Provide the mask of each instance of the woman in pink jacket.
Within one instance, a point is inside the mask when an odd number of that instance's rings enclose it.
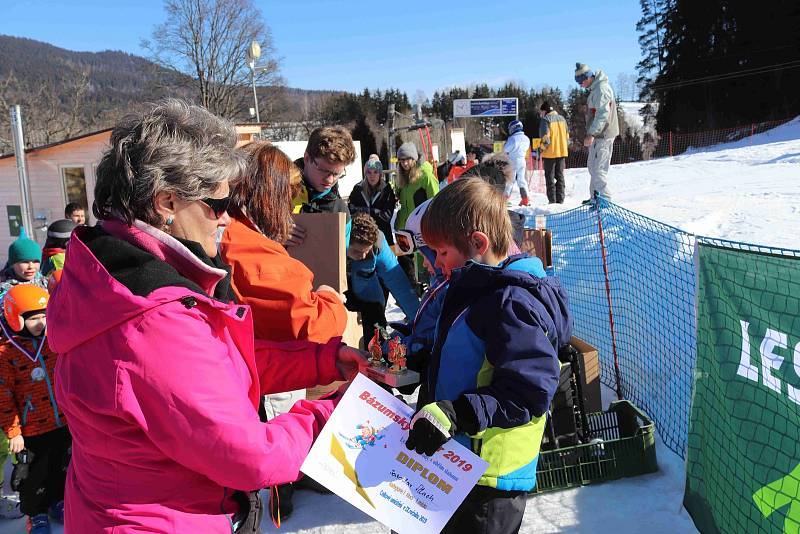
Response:
[[[261,394],[327,383],[350,376],[363,361],[361,354],[333,339],[328,344],[255,342],[249,307],[232,303],[229,276],[216,251],[217,229],[227,224],[228,182],[244,171],[244,163],[234,151],[236,136],[233,126],[199,107],[167,99],[138,116],[124,119],[112,132],[111,147],[98,165],[94,212],[103,225],[78,229],[69,244],[69,258],[48,310],[50,347],[61,355],[56,370],[56,395],[70,425],[74,441],[65,499],[65,531],[74,533],[125,532],[204,533],[257,532],[261,507],[257,489],[295,480],[310,446],[334,407],[334,400],[300,401],[290,412],[263,424],[256,413]]]

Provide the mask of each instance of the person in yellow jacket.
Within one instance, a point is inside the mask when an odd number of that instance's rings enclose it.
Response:
[[[569,137],[566,120],[556,112],[550,102],[544,101],[540,108],[539,135],[541,139],[540,156],[543,161],[547,190],[548,203],[564,203],[565,189],[564,177],[565,161],[568,154],[568,143]]]

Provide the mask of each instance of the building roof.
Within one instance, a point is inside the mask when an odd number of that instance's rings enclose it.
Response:
[[[59,141],[31,148],[25,150],[25,154],[29,154],[58,146],[99,134],[109,132],[114,128],[107,128],[84,134]],[[5,155],[0,155],[0,160],[14,157],[16,153],[12,152]]]
[[[107,128],[87,133],[55,142],[26,149],[24,153],[29,154],[39,151],[44,150],[96,135],[112,131],[113,127]],[[237,133],[254,133],[260,130],[269,123],[261,122],[263,123],[236,123]],[[14,151],[4,155],[0,155],[0,160],[15,157]]]

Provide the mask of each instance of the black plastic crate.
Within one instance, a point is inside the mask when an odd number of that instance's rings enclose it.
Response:
[[[621,400],[612,403],[607,411],[587,415],[590,442],[582,444],[541,452],[538,460],[536,488],[530,493],[538,493],[569,488],[654,472],[658,470],[655,445],[654,426],[652,420],[629,401]]]

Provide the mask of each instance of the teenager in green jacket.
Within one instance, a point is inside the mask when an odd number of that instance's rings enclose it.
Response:
[[[401,145],[396,153],[399,164],[399,170],[397,180],[397,191],[400,207],[395,224],[395,229],[404,229],[407,218],[414,209],[437,194],[440,189],[432,166],[428,161],[419,162],[417,148],[413,143],[408,142]]]

